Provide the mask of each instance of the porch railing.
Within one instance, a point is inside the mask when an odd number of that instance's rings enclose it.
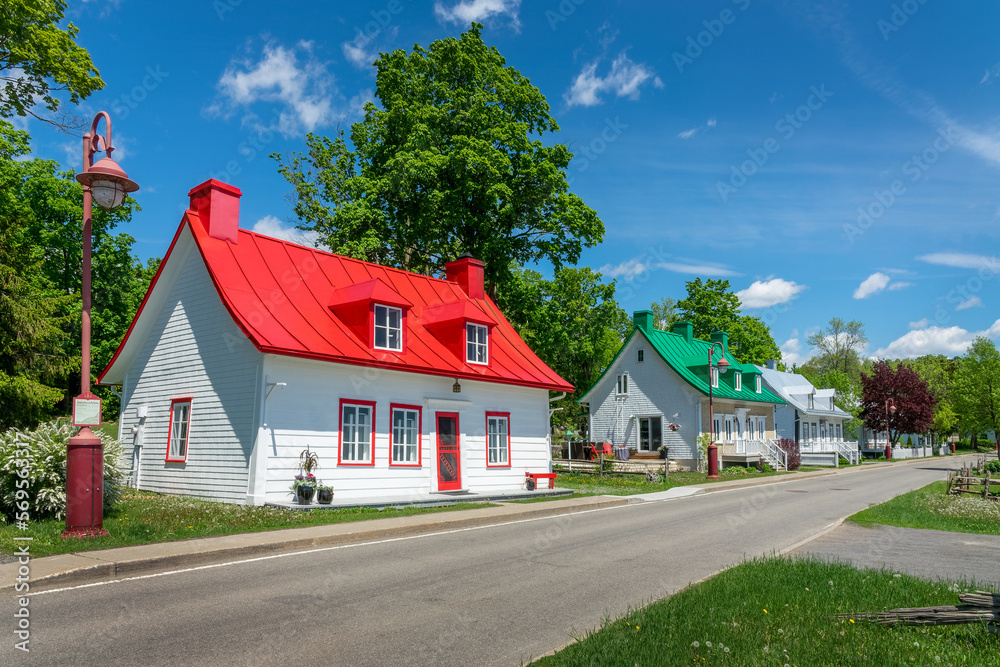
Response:
[[[779,448],[774,440],[755,440],[737,439],[722,442],[719,448],[724,455],[755,455],[763,457],[766,461],[776,469],[787,470],[787,454]]]
[[[765,450],[765,456],[774,468],[780,470],[787,470],[787,453],[777,445],[777,441],[773,439],[764,442]]]

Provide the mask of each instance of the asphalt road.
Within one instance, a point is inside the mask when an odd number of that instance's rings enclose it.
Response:
[[[957,462],[931,461],[712,493],[664,502],[649,502],[558,517],[286,554],[245,562],[31,595],[31,654],[14,651],[12,615],[3,613],[10,630],[0,648],[0,663],[50,665],[500,665],[513,666],[570,642],[574,636],[596,627],[607,614],[614,617],[751,557],[789,549],[855,511],[942,478]],[[2,599],[5,611],[15,604],[9,596]]]

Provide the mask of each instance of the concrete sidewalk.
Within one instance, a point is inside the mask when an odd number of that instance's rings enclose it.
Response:
[[[697,486],[676,487],[667,491],[629,496],[593,496],[526,504],[507,503],[485,508],[258,532],[159,543],[51,556],[30,560],[30,586],[34,591],[101,580],[127,577],[174,568],[193,567],[235,559],[248,558],[305,548],[377,540],[545,517],[625,505],[630,503],[662,501],[694,495],[770,484],[794,482],[815,477],[845,474],[890,465],[908,465],[940,461],[945,469],[957,468],[961,459],[948,457],[943,459],[919,459],[849,468],[832,469],[752,479],[734,479]],[[15,586],[20,563],[13,562],[0,565],[0,591],[8,592]]]

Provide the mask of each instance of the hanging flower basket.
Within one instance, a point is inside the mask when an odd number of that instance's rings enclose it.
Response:
[[[670,429],[670,430],[675,432],[679,430],[681,427],[681,425],[677,423],[671,423],[667,425]]]

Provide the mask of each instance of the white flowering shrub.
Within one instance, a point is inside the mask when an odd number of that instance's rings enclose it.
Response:
[[[43,423],[33,430],[10,429],[0,435],[0,521],[11,521],[24,506],[18,507],[18,503],[28,502],[28,513],[31,521],[51,518],[60,519],[65,516],[66,506],[65,488],[67,443],[76,430],[66,419]],[[121,497],[125,476],[120,467],[122,452],[120,441],[98,432],[103,444],[104,462],[104,513],[108,512]]]

